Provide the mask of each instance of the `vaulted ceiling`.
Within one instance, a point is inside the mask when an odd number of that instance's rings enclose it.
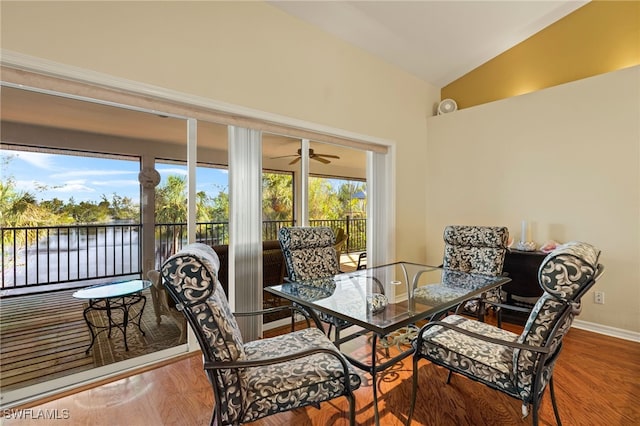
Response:
[[[390,0],[386,1],[267,1],[273,6],[347,42],[363,49],[413,74],[436,87],[441,88],[550,25],[589,2],[584,0],[551,0],[465,1],[452,0],[446,1],[403,1]]]

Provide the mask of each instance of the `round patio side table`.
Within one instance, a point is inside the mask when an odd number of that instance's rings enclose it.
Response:
[[[91,334],[91,342],[85,353],[89,353],[94,344],[96,339],[99,334],[106,331],[110,339],[113,327],[119,329],[123,334],[125,350],[128,351],[127,338],[127,328],[130,323],[136,324],[142,335],[146,335],[141,327],[141,320],[146,302],[146,298],[141,291],[151,287],[151,281],[138,279],[126,281],[109,283],[91,286],[72,293],[74,298],[88,300],[88,305],[83,312],[83,316]],[[97,324],[88,317],[91,311],[106,312],[107,318],[107,325]],[[131,307],[141,303],[141,309],[131,317]],[[113,315],[114,311],[122,311],[122,317],[121,321]]]

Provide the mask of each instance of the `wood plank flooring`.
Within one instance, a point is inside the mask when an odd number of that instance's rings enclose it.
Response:
[[[192,426],[208,424],[213,404],[212,391],[203,371],[201,357],[193,355],[161,367],[31,407],[30,415],[47,414],[68,415],[67,419],[56,420],[55,425],[179,425]],[[555,370],[556,396],[564,425],[640,425],[640,343],[627,341],[572,328],[564,340],[565,344]],[[446,371],[422,360],[419,371],[419,393],[413,425],[510,425],[531,424],[531,416],[521,421],[519,401],[454,374],[450,384],[446,384]],[[381,426],[404,425],[411,397],[411,357],[378,377]],[[348,425],[346,414],[348,403],[344,397],[322,404],[320,410],[310,407],[276,415],[255,422],[255,426],[296,425]],[[358,425],[373,425],[372,384],[369,375],[362,373],[363,385],[356,392]],[[540,425],[556,424],[547,390],[540,412]],[[40,420],[18,420],[5,413],[4,425],[34,425],[45,424]],[[510,326],[511,331],[518,331],[518,326]]]
[[[62,291],[18,296],[0,299],[0,391],[4,392],[92,369],[96,366],[95,345],[89,354],[84,353],[91,343],[91,337],[83,315],[84,301],[73,298],[72,293],[78,289],[71,289]],[[146,297],[145,316],[154,315],[149,289],[142,292]],[[161,334],[147,333],[148,339]],[[131,322],[130,326],[135,330],[135,326]]]
[[[72,298],[73,289],[58,292],[43,294],[24,295],[0,300],[0,375],[4,391],[87,370],[94,367],[93,357],[84,353],[90,342],[90,335],[82,315],[82,301]]]

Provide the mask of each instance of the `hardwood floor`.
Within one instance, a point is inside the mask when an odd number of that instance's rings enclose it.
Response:
[[[59,417],[54,424],[77,425],[206,425],[210,419],[214,396],[202,368],[201,356],[194,355],[158,368],[34,406],[21,414],[33,417],[46,415]],[[556,396],[564,425],[640,425],[640,344],[573,328],[565,339],[565,346],[555,369]],[[531,424],[531,416],[521,421],[520,402],[455,374],[448,386],[445,370],[422,360],[419,371],[419,395],[412,425],[506,425]],[[379,407],[382,426],[404,425],[411,397],[411,357],[379,376]],[[255,426],[298,425],[347,425],[346,411],[349,405],[344,397],[321,404],[321,409],[310,407],[268,417],[257,422]],[[370,376],[363,373],[363,385],[356,391],[357,424],[373,425],[372,393]],[[546,390],[540,413],[540,425],[555,425],[550,399]],[[42,419],[16,419],[5,411],[4,425],[43,425]],[[517,332],[518,326],[507,326]]]

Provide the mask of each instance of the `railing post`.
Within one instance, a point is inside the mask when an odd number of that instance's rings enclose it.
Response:
[[[346,222],[345,231],[346,235],[350,236],[351,235],[350,228],[350,216],[348,215],[346,215]],[[347,238],[347,248],[346,252],[349,253],[351,248],[350,246],[350,242],[351,238]]]

